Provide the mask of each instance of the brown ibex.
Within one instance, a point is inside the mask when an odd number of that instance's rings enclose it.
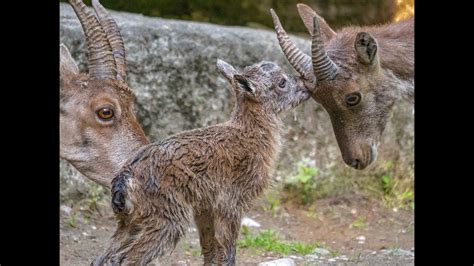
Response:
[[[65,45],[60,44],[60,156],[71,163],[78,170],[88,178],[110,189],[112,179],[126,160],[140,147],[149,143],[135,116],[133,108],[134,97],[133,93],[125,81],[126,73],[126,65],[124,44],[116,23],[97,0],[91,1],[98,18],[79,0],[71,0],[70,3],[78,17],[85,34],[88,48],[89,74],[80,73],[77,65]]]
[[[322,105],[329,114],[337,141],[345,163],[356,169],[364,169],[375,160],[377,152],[377,145],[383,132],[396,100],[403,97],[414,104],[414,18],[395,23],[369,27],[346,27],[336,32],[331,29],[328,24],[309,7],[303,4],[297,4],[298,11],[306,27],[312,36],[311,57],[299,50],[287,35],[274,11],[271,12],[279,43],[290,64],[304,77],[306,86],[312,93],[312,98]]]
[[[172,250],[183,235],[193,216],[197,222],[205,264],[234,265],[237,239],[242,215],[269,184],[279,148],[281,122],[278,116],[280,112],[294,107],[309,98],[310,94],[299,77],[287,75],[274,63],[264,61],[245,68],[242,73],[223,61],[218,60],[217,65],[219,70],[230,82],[236,97],[236,103],[230,120],[221,124],[183,132],[144,147],[128,160],[112,182],[112,206],[119,222],[111,244],[105,253],[94,261],[94,265],[122,264],[144,265],[165,252]]]

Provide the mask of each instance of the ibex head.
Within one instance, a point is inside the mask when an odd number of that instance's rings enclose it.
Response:
[[[293,108],[309,98],[310,94],[304,85],[304,81],[300,77],[288,75],[281,70],[281,68],[272,62],[264,61],[247,67],[240,73],[234,67],[222,60],[218,59],[217,66],[219,70],[231,84],[238,101],[247,101],[251,103],[255,103],[263,107],[264,111],[276,114]]]
[[[298,49],[290,39],[284,30],[275,12],[271,10],[275,28],[280,45],[288,60],[291,64],[301,75],[305,79],[307,88],[311,90],[313,98],[324,107],[330,116],[336,138],[345,163],[356,169],[364,169],[375,160],[377,152],[377,144],[384,129],[397,96],[390,88],[391,84],[385,81],[384,74],[380,66],[377,41],[368,33],[348,30],[336,34],[321,17],[316,14],[309,6],[298,4],[298,11],[312,37],[311,57],[307,55]]]
[[[148,141],[134,114],[133,105],[134,95],[125,82],[125,54],[123,42],[116,23],[97,0],[91,1],[98,17],[79,0],[69,1],[78,17],[85,33],[88,50],[89,74],[79,73],[78,67],[68,50],[62,43],[60,47],[60,156],[68,161],[82,173],[93,180],[105,186],[110,187],[110,182],[125,160],[138,148]]]

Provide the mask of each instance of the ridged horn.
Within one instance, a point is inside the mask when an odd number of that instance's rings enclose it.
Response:
[[[316,75],[318,82],[321,81],[334,78],[337,72],[338,68],[336,64],[329,58],[324,47],[324,42],[318,22],[316,15],[313,19],[312,50],[312,61],[314,74]]]
[[[112,50],[113,57],[114,57],[117,70],[118,79],[125,80],[126,72],[126,59],[123,39],[119,30],[118,26],[116,22],[103,6],[100,4],[99,0],[92,0],[92,5],[98,17],[100,23],[105,33]]]
[[[116,79],[116,70],[115,61],[110,46],[103,29],[92,11],[80,0],[68,0],[74,10],[80,22],[85,34],[88,50],[89,72],[89,79]]]
[[[309,81],[314,81],[315,77],[311,69],[311,57],[299,50],[289,37],[288,35],[282,26],[280,21],[274,10],[270,9],[273,21],[274,26],[280,46],[288,61],[299,74],[305,79]]]

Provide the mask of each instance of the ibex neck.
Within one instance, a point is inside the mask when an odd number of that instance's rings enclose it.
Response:
[[[263,162],[269,171],[274,168],[278,155],[281,141],[280,134],[282,122],[274,112],[266,110],[258,103],[247,102],[244,104],[236,104],[235,108],[229,123],[234,126],[239,127],[242,135],[247,142],[247,145],[252,145],[250,150],[254,150],[258,154],[262,155]]]
[[[414,30],[413,19],[409,19],[401,22],[389,24],[378,27],[371,28],[366,30],[377,39],[379,47],[379,54],[381,67],[386,73],[390,80],[391,78],[403,99],[414,102]]]
[[[237,104],[231,116],[231,122],[244,128],[249,134],[256,135],[273,135],[279,133],[281,125],[281,121],[278,117],[273,111],[267,110],[263,107],[261,103],[257,103],[249,101],[245,101]]]

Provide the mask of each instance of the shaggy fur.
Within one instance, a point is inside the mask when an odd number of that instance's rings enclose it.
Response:
[[[161,141],[145,146],[126,163],[113,181],[112,190],[112,206],[119,220],[119,224],[108,250],[95,261],[94,265],[101,265],[105,263],[143,265],[171,250],[182,237],[193,216],[198,227],[205,264],[235,265],[235,246],[243,213],[249,209],[253,202],[269,184],[279,148],[281,122],[277,115],[281,111],[291,109],[311,96],[299,78],[287,76],[278,66],[269,62],[264,62],[248,67],[240,74],[231,66],[222,61],[218,61],[218,67],[231,83],[236,95],[236,105],[229,121],[218,125],[183,132]]]

